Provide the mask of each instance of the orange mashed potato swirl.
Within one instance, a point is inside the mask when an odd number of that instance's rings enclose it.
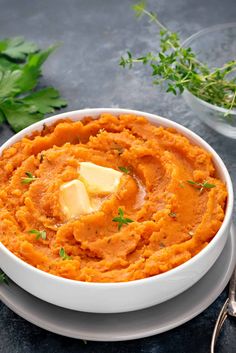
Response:
[[[81,121],[64,120],[24,138],[5,150],[0,158],[0,240],[10,251],[23,260],[39,269],[61,277],[88,282],[124,282],[148,277],[165,272],[187,261],[204,248],[216,234],[223,222],[227,192],[224,183],[218,179],[209,153],[192,143],[185,137],[172,129],[152,125],[143,117],[131,115],[115,116],[103,113],[95,120],[89,117]],[[101,166],[112,168],[119,171],[120,166],[127,168],[129,173],[123,173],[117,191],[105,197],[98,211],[67,220],[61,210],[59,199],[59,189],[62,184],[78,178],[79,162],[88,161]],[[134,221],[123,225],[118,231],[118,223],[112,220],[117,217],[119,208],[123,209],[125,217]],[[188,184],[188,179],[200,184],[206,181],[215,187],[200,189],[195,185]],[[32,182],[25,184],[21,182],[29,171],[35,178]],[[46,240],[28,231],[32,229],[46,232]],[[59,250],[63,248],[68,257],[61,257]]]

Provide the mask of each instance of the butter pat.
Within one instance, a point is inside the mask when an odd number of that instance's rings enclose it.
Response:
[[[65,183],[60,187],[59,196],[61,208],[67,219],[75,218],[85,214],[88,214],[99,210],[103,201],[102,195],[106,195],[115,192],[119,184],[122,173],[111,168],[102,167],[90,162],[81,162],[79,169],[79,179],[75,179],[69,182]]]
[[[60,186],[60,202],[62,211],[68,219],[74,218],[86,214],[91,213],[93,210],[91,206],[88,194],[84,184],[79,180],[75,179]]]
[[[111,168],[103,167],[90,162],[81,162],[79,170],[80,180],[82,180],[86,187],[89,193],[94,194],[106,194],[110,193],[115,192],[119,184],[122,173]]]

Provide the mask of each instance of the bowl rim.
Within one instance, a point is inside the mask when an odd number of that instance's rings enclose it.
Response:
[[[29,264],[18,257],[0,242],[0,252],[2,251],[14,261],[19,267],[23,267],[30,272],[35,272],[49,280],[67,285],[86,287],[112,288],[129,287],[136,286],[155,281],[162,278],[168,279],[173,277],[178,272],[194,264],[195,262],[212,248],[231,223],[234,199],[233,188],[231,179],[225,164],[217,153],[208,143],[195,133],[182,125],[166,118],[153,114],[136,110],[121,108],[87,108],[58,114],[42,120],[31,125],[9,138],[4,144],[0,146],[0,156],[4,150],[16,142],[20,140],[25,136],[29,135],[35,131],[39,131],[43,129],[44,124],[50,125],[59,119],[70,118],[74,121],[80,120],[80,115],[84,117],[87,116],[97,117],[103,113],[108,113],[116,115],[123,114],[131,114],[144,117],[151,123],[165,127],[170,127],[175,129],[189,139],[193,143],[203,148],[211,154],[212,160],[218,164],[218,168],[223,174],[228,194],[225,215],[222,225],[210,243],[198,253],[187,261],[180,265],[166,272],[149,277],[125,282],[87,282],[70,279],[54,275],[39,269]]]
[[[235,28],[236,30],[236,22],[231,22],[227,23],[219,24],[204,28],[196,32],[183,41],[182,46],[184,47],[189,46],[191,47],[190,43],[197,39],[198,38],[208,33],[209,33],[230,28]],[[229,109],[224,108],[207,102],[198,97],[193,94],[187,89],[185,87],[185,91],[188,93],[203,105],[224,114],[228,113]],[[231,115],[236,116],[236,109],[233,109],[229,111]]]

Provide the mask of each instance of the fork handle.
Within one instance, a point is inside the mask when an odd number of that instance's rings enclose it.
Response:
[[[219,314],[216,322],[215,325],[212,337],[211,344],[211,351],[209,352],[213,353],[215,352],[215,348],[216,342],[217,339],[221,329],[227,317],[228,305],[228,300],[230,299],[227,299],[222,308]]]
[[[235,301],[236,299],[235,295],[236,285],[236,267],[232,275],[229,285],[229,301]]]
[[[236,267],[232,275],[229,286],[229,297],[228,310],[228,314],[235,317],[236,315],[236,297],[235,293],[236,289]]]

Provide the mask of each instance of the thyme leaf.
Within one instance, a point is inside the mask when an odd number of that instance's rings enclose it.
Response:
[[[128,168],[121,166],[118,167],[123,173],[128,174],[130,173],[130,170]]]
[[[36,240],[43,239],[41,240],[46,240],[47,236],[47,235],[45,230],[40,231],[35,229],[32,229],[28,231],[28,233],[33,234],[37,235],[36,236]]]
[[[59,251],[59,255],[62,259],[63,260],[70,260],[71,258],[72,257],[68,255],[63,247],[61,247]]]
[[[191,180],[187,180],[187,182],[191,185],[196,186],[200,191],[201,192],[205,189],[210,189],[216,187],[216,185],[208,183],[207,181],[204,181],[201,183],[196,182]]]

